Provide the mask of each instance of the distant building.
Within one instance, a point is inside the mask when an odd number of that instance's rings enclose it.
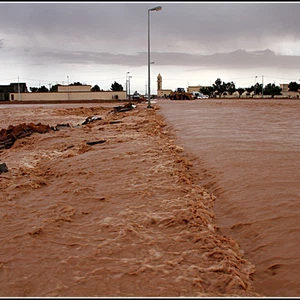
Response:
[[[159,73],[157,77],[157,97],[165,97],[169,96],[172,91],[171,89],[162,89],[162,77],[160,73]]]
[[[162,77],[160,73],[159,73],[157,77],[157,96],[160,97],[164,97],[169,96],[172,91],[171,89],[163,89],[162,86]],[[190,93],[197,92],[202,88],[206,88],[209,86],[204,86],[198,85],[196,86],[188,86],[186,91]]]
[[[293,91],[289,91],[289,87],[288,89],[289,84],[280,84],[280,86],[282,89],[282,91],[281,92],[283,97],[288,98],[299,98],[299,95],[300,89],[299,87],[298,92]]]
[[[103,91],[95,92],[91,91],[91,85],[58,85],[58,89],[57,92],[29,92],[23,88],[19,94],[15,89],[8,93],[8,100],[15,101],[17,100],[22,101],[80,101],[103,100],[126,100],[126,91]]]
[[[288,85],[290,84],[280,84],[280,88],[282,88],[282,92],[287,92],[288,90]]]
[[[195,92],[199,92],[201,88],[208,88],[208,86],[204,86],[198,85],[196,86],[188,86],[187,88],[187,92],[190,93]]]
[[[26,83],[21,82],[19,83],[10,83],[10,85],[0,85],[0,101],[9,101],[10,99],[9,95],[11,94],[9,93],[21,93],[28,92],[27,88]]]

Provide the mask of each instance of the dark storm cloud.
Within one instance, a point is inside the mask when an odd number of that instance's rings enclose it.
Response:
[[[217,53],[210,55],[200,55],[180,53],[174,53],[170,52],[166,53],[153,52],[151,56],[156,65],[165,66],[170,66],[174,65],[201,68],[217,69],[221,68],[232,69],[237,69],[265,67],[288,69],[298,69],[300,64],[300,56],[294,56],[276,55],[272,50],[246,52],[245,50],[237,50],[229,53]],[[40,61],[49,61],[58,64],[66,63],[75,64],[96,64],[121,65],[135,67],[147,65],[147,53],[143,52],[133,55],[103,53],[87,52],[82,51],[72,52],[56,52],[46,51],[34,57]]]
[[[147,2],[133,3],[128,2],[116,3],[112,2],[72,3],[51,2],[41,3],[0,3],[0,32],[34,38],[38,36],[42,36],[52,41],[54,46],[62,38],[69,42],[74,41],[79,43],[89,41],[92,48],[92,41],[107,43],[114,41],[120,41],[120,47],[130,47],[138,52],[145,46],[147,38],[147,9],[161,4],[163,10],[159,12],[151,12],[151,30],[154,45],[160,45],[162,50],[180,51],[181,47],[188,53],[188,45],[192,42],[198,44],[201,49],[224,49],[224,51],[241,48],[245,49],[251,46],[260,49],[265,49],[274,39],[278,40],[287,38],[294,39],[300,39],[300,3],[269,3],[262,3],[258,2],[252,3],[185,2],[181,3]]]

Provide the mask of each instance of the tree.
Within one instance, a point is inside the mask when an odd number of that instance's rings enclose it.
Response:
[[[208,96],[211,97],[213,93],[214,90],[212,86],[208,86],[210,87],[204,87],[200,88],[199,92],[203,93],[203,94]]]
[[[262,84],[256,83],[254,87],[253,85],[250,87],[244,89],[248,92],[247,93],[251,94],[249,93],[254,92],[255,96],[257,94],[261,94],[262,90]]]
[[[51,85],[50,92],[58,92],[58,86],[60,86],[60,84],[57,84],[52,86]]]
[[[123,86],[115,81],[111,86],[111,91],[123,91]]]
[[[231,94],[235,92],[236,90],[235,84],[232,82],[227,82],[229,83],[221,82],[223,81],[219,78],[217,78],[217,79],[213,85],[213,90],[218,92],[219,95],[221,95],[225,92]]]
[[[259,84],[258,82],[253,86],[251,88],[253,87],[254,95],[261,94],[262,92],[262,84]]]
[[[100,91],[100,87],[97,85],[95,85],[95,86],[91,88],[92,93],[93,92],[96,92]]]
[[[33,93],[38,91],[38,88],[36,87],[30,87],[30,91],[33,92]]]
[[[218,77],[213,85],[213,90],[216,91],[221,95],[225,90],[224,85],[222,85],[222,80],[219,78]]]
[[[277,87],[273,82],[273,84],[269,83],[269,84],[265,86],[264,90],[264,94],[267,95],[272,95],[273,98],[274,96],[275,95],[281,95],[282,87],[281,89],[278,85]]]
[[[236,88],[234,83],[233,82],[229,82],[225,84],[225,90],[229,92],[230,95],[236,91]]]
[[[300,85],[296,82],[290,82],[288,86],[289,91],[299,92],[298,91],[298,90],[300,87]]]
[[[39,88],[38,88],[37,92],[49,92],[48,88],[47,87],[43,85],[44,86],[42,86]]]
[[[239,94],[239,99],[240,97],[245,91],[245,89],[243,88],[238,88],[237,91]]]
[[[83,84],[79,82],[75,82],[68,85],[72,86],[82,86]]]

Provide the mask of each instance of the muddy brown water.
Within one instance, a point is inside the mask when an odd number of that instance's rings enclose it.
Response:
[[[153,109],[146,109],[146,103],[137,106],[134,110],[121,113],[110,113],[113,104],[35,104],[0,104],[0,128],[31,122],[53,125],[69,123],[72,127],[60,126],[59,130],[43,134],[35,133],[15,141],[11,148],[0,150],[0,161],[7,164],[8,172],[2,173],[0,179],[0,297],[162,297],[257,296],[251,278],[255,268],[244,256],[240,248],[232,238],[221,235],[215,229],[213,207],[216,199],[197,183],[202,172],[194,171],[182,148],[176,145],[156,104]],[[88,116],[102,116],[100,120],[81,126]],[[104,141],[105,143],[90,145],[89,141]]]
[[[239,243],[247,258],[257,267],[253,277],[255,287],[257,292],[267,296],[300,297],[300,255],[299,246],[300,224],[299,214],[300,204],[300,100],[237,100],[209,99],[211,100],[181,101],[160,100],[161,112],[173,127],[180,145],[184,147],[195,158],[195,162],[204,175],[202,181],[216,197],[214,210],[217,217],[217,224],[223,234],[232,236]]]

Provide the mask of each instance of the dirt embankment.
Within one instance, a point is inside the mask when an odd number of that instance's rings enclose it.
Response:
[[[219,235],[214,224],[214,215],[212,209],[215,199],[206,189],[196,184],[197,173],[181,148],[174,144],[172,133],[167,128],[163,118],[155,111],[160,108],[155,105],[153,109],[148,109],[143,103],[128,111],[112,112],[112,107],[42,108],[17,110],[10,109],[1,110],[15,126],[20,118],[27,122],[34,121],[53,126],[59,123],[70,123],[70,127],[42,134],[36,133],[15,141],[11,148],[1,150],[1,162],[5,163],[10,171],[0,174],[0,231],[1,237],[0,258],[0,297],[44,297],[51,296],[74,297],[146,297],[256,296],[251,281],[251,275],[255,270],[254,266],[244,258],[241,249],[233,239]],[[92,122],[82,125],[87,116],[99,116]]]

